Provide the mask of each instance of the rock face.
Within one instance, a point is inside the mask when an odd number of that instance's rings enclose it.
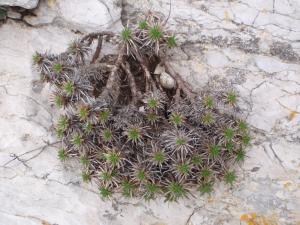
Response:
[[[178,203],[166,204],[160,199],[148,203],[136,199],[130,200],[115,196],[112,201],[102,202],[93,184],[85,184],[81,182],[80,169],[77,162],[62,163],[58,161],[54,144],[56,139],[51,126],[58,114],[49,99],[49,86],[43,86],[37,81],[38,77],[31,69],[31,57],[34,51],[44,51],[61,52],[66,48],[69,41],[79,36],[81,32],[90,31],[94,29],[112,29],[119,33],[121,21],[125,24],[126,19],[143,11],[152,10],[168,15],[169,1],[126,0],[121,2],[94,0],[85,1],[53,0],[41,1],[39,8],[35,10],[36,17],[28,16],[26,22],[31,22],[32,26],[10,20],[0,27],[0,200],[0,225],[39,225],[43,224],[76,225],[162,225],[263,224],[294,225],[300,222],[299,210],[300,206],[300,61],[299,27],[300,7],[298,0],[281,1],[265,0],[216,1],[206,0],[172,0],[171,14],[168,23],[177,35],[178,42],[182,45],[172,55],[172,63],[178,72],[197,89],[203,88],[208,80],[216,88],[233,87],[240,92],[239,104],[245,111],[245,115],[253,130],[254,141],[244,165],[238,168],[239,179],[231,189],[222,183],[215,185],[215,192],[210,196],[201,196],[195,192],[196,199],[183,200]],[[4,2],[18,2],[0,0],[0,6]]]
[[[99,1],[97,0],[87,0],[83,1],[79,0],[46,0],[40,2],[39,8],[34,11],[34,15],[28,15],[24,17],[24,20],[31,25],[35,26],[42,25],[57,25],[66,27],[83,32],[93,32],[103,30],[120,29],[121,27],[120,19],[121,13],[121,8],[117,6],[116,1],[112,0]]]
[[[0,7],[1,5],[10,6],[17,6],[27,9],[32,9],[37,7],[39,0],[0,0]]]

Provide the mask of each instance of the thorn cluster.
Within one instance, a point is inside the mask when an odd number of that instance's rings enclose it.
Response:
[[[166,201],[176,201],[180,198],[189,196],[191,189],[196,187],[201,194],[210,193],[216,180],[222,179],[231,186],[236,179],[236,174],[232,168],[233,164],[242,162],[245,158],[245,149],[251,142],[247,123],[238,117],[238,94],[232,90],[227,93],[216,92],[212,90],[195,93],[173,69],[168,61],[167,50],[177,46],[176,37],[166,29],[164,21],[156,15],[150,14],[136,25],[126,26],[120,34],[108,32],[91,33],[71,43],[65,52],[58,55],[47,53],[36,53],[33,57],[33,64],[40,74],[42,80],[51,84],[53,88],[53,103],[64,112],[56,123],[57,136],[61,141],[61,147],[58,152],[58,157],[63,161],[76,157],[82,166],[82,178],[84,182],[96,182],[99,186],[99,193],[105,199],[120,191],[125,197],[139,196],[148,201],[164,194]],[[154,71],[158,64],[177,81],[174,90],[168,90],[163,87]],[[101,47],[108,42],[116,42],[119,46],[118,53],[100,57]],[[91,48],[94,41],[97,41],[96,49]],[[225,106],[228,110],[223,110]]]

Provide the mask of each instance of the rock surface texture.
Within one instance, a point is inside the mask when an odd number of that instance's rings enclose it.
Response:
[[[56,118],[57,113],[49,100],[50,94],[49,87],[40,84],[38,75],[31,71],[31,57],[35,50],[40,52],[48,50],[55,53],[63,51],[71,40],[86,32],[109,29],[118,32],[128,19],[140,13],[150,10],[168,15],[170,0],[128,0],[118,1],[90,0],[84,1],[74,0],[42,0],[33,14],[25,16],[22,22],[9,19],[0,28],[0,204],[0,225],[162,225],[263,224],[294,225],[300,224],[300,34],[300,0],[172,0],[172,10],[168,23],[177,35],[181,47],[176,49],[172,56],[173,65],[195,89],[200,89],[209,81],[217,87],[221,84],[236,88],[240,95],[239,103],[244,110],[252,128],[255,139],[248,152],[245,164],[237,169],[240,175],[237,183],[231,189],[222,183],[216,185],[214,193],[209,197],[194,193],[196,198],[168,204],[163,203],[163,199],[150,202],[115,197],[112,201],[102,202],[94,185],[82,183],[77,161],[63,164],[57,159],[57,151],[50,145],[56,141],[51,125]],[[23,8],[32,8],[36,1],[8,1],[0,0],[0,4],[23,2]]]
[[[27,9],[31,9],[36,8],[39,2],[39,0],[0,0],[0,5],[11,6],[16,6],[21,7]]]

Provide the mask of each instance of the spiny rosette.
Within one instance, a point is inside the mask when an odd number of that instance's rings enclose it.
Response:
[[[99,195],[103,200],[114,198],[114,194],[120,193],[125,197],[140,197],[147,201],[163,196],[166,201],[177,201],[183,198],[194,196],[193,192],[197,189],[200,195],[213,193],[214,183],[221,180],[231,188],[238,179],[238,173],[232,165],[242,163],[247,157],[247,150],[252,140],[251,131],[241,112],[238,92],[232,86],[224,91],[207,88],[198,93],[183,81],[168,62],[168,50],[179,45],[176,36],[168,30],[164,19],[154,14],[149,14],[135,25],[129,24],[119,34],[108,31],[88,34],[70,44],[66,51],[57,55],[46,53],[35,53],[32,59],[36,71],[40,73],[42,81],[50,83],[53,91],[50,101],[56,106],[60,114],[54,127],[61,144],[57,156],[64,163],[75,157],[82,171],[81,175],[83,182],[98,184]],[[168,73],[175,81],[174,89],[166,89],[160,82],[160,75],[155,72],[159,66],[164,73]],[[109,43],[114,44],[118,50],[114,53],[105,53],[101,48]]]

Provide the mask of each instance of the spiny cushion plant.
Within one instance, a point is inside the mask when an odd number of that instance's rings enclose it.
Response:
[[[126,197],[140,197],[149,200],[163,195],[167,201],[176,201],[180,198],[190,196],[191,189],[198,189],[200,194],[210,193],[213,189],[213,184],[219,179],[232,186],[236,178],[236,174],[232,166],[243,161],[246,155],[245,149],[251,141],[247,124],[239,116],[237,92],[230,90],[227,94],[217,90],[206,90],[196,93],[174,70],[168,60],[168,50],[177,46],[175,35],[167,30],[163,19],[150,13],[146,18],[135,25],[129,25],[119,34],[108,32],[91,33],[70,44],[66,51],[58,55],[46,53],[36,53],[33,57],[33,64],[40,74],[42,80],[51,84],[53,88],[53,101],[63,112],[56,125],[57,136],[62,142],[57,156],[63,161],[73,158],[77,158],[82,167],[82,179],[86,182],[94,182],[99,185],[99,193],[102,198],[110,198],[115,193],[121,193]],[[158,76],[153,73],[158,64],[176,81],[176,86],[171,90],[163,87]],[[111,42],[119,46],[116,54],[100,56],[101,46]]]

